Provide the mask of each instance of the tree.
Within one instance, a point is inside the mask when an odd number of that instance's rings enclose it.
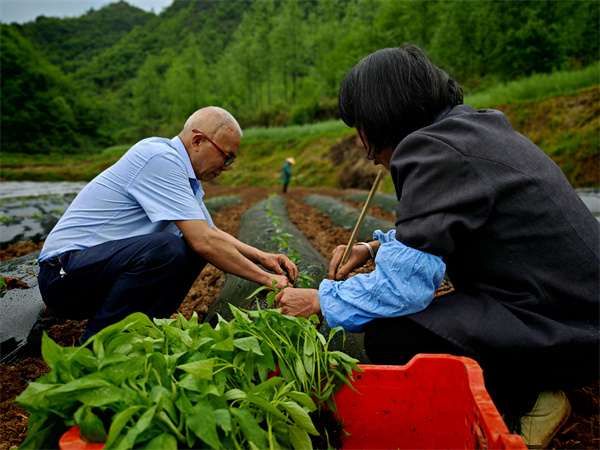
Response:
[[[80,101],[73,81],[53,65],[31,43],[19,33],[16,27],[7,25],[0,25],[2,44],[2,50],[0,54],[2,71],[1,84],[1,117],[2,123],[1,146],[3,152],[37,153],[68,152],[82,151],[81,131],[93,136],[96,132],[92,118],[95,112],[90,102],[85,104]]]

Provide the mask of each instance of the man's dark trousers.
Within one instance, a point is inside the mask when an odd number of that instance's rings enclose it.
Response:
[[[107,326],[117,322],[134,312],[141,312],[152,318],[168,317],[179,307],[199,274],[207,262],[193,252],[183,239],[169,233],[154,233],[105,243],[86,249],[63,253],[58,257],[41,263],[39,278],[39,287],[45,304],[56,314],[73,319],[88,318],[87,328],[81,338],[86,340]]]

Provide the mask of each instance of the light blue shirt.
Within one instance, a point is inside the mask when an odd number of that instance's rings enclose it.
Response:
[[[162,138],[148,138],[137,143],[116,163],[88,183],[77,196],[46,239],[39,260],[40,262],[71,250],[85,249],[105,242],[158,232],[168,232],[181,235],[173,220],[206,220],[212,229],[214,225],[209,213],[202,201],[204,192],[194,173],[189,157],[181,140],[176,137],[171,140]]]
[[[374,239],[382,242],[375,259],[376,269],[369,274],[359,274],[344,281],[323,280],[319,287],[319,298],[323,315],[332,329],[340,325],[347,332],[361,332],[365,324],[377,318],[391,318],[419,312],[426,308],[431,302],[437,289],[441,286],[446,267],[441,258],[406,246],[395,238],[396,229],[385,234],[378,230],[374,234]]]

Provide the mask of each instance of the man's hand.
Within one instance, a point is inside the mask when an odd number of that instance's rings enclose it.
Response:
[[[275,299],[277,306],[282,309],[282,314],[291,316],[308,318],[314,314],[321,314],[321,308],[318,296],[318,290],[314,289],[287,288],[278,293]]]
[[[268,274],[270,280],[275,280],[276,282],[274,288],[280,290],[284,288],[285,287],[289,288],[293,286],[286,275],[278,275]],[[271,282],[266,286],[271,290],[273,289],[273,286]]]
[[[289,279],[289,281],[293,283],[296,279],[298,275],[298,270],[296,265],[286,256],[282,254],[274,254],[263,252],[260,263],[265,269],[270,270]]]

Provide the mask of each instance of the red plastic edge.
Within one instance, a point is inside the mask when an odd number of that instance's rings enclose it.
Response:
[[[467,372],[467,376],[470,388],[474,398],[480,416],[485,417],[485,421],[481,424],[484,432],[489,438],[486,448],[491,449],[503,449],[526,450],[529,449],[520,435],[510,434],[508,429],[485,387],[482,369],[476,361],[470,358],[445,354],[417,354],[405,366],[359,364],[360,368],[366,371],[373,370],[405,370],[409,368],[414,364],[418,364],[419,360],[434,359],[449,359],[458,361],[463,364]]]
[[[78,426],[74,426],[63,434],[59,440],[59,450],[101,450],[105,448],[105,443],[93,443],[87,442],[81,439],[80,433],[80,429]]]

